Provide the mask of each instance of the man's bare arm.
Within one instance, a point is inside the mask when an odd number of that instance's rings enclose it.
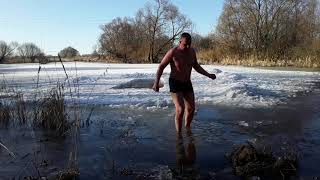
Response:
[[[154,91],[158,92],[159,90],[159,82],[161,77],[163,73],[163,71],[168,64],[169,64],[172,59],[173,53],[173,49],[170,49],[166,54],[164,58],[162,60],[158,67],[158,69],[156,75],[156,79],[152,88],[153,88]]]
[[[195,61],[193,67],[197,72],[212,79],[216,79],[216,78],[215,74],[211,74],[209,73],[201,67],[197,60],[195,50],[194,52],[194,57]]]

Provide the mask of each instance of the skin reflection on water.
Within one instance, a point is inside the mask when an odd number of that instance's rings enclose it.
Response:
[[[176,160],[178,173],[181,175],[188,174],[192,173],[193,174],[195,170],[194,166],[196,159],[196,149],[193,135],[191,131],[192,130],[187,130],[186,135],[187,143],[185,147],[184,143],[184,140],[181,132],[176,134]]]

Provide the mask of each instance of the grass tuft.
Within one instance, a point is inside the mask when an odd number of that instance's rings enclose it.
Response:
[[[45,99],[40,100],[39,106],[39,110],[34,112],[39,112],[39,116],[37,113],[38,118],[35,118],[35,122],[34,123],[39,127],[45,130],[49,130],[55,132],[59,135],[62,135],[69,129],[70,125],[68,121],[68,115],[66,111],[66,107],[64,97],[64,90],[63,85],[59,84],[58,83],[57,87],[53,88],[49,93],[48,97],[44,98]]]
[[[9,125],[9,124],[11,117],[11,110],[9,106],[0,102],[0,127],[5,127],[6,129]]]

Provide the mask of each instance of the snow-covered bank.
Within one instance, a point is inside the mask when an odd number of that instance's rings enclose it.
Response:
[[[130,106],[136,108],[165,108],[172,104],[169,92],[168,81],[170,70],[169,66],[165,69],[163,77],[164,81],[164,88],[160,89],[159,93],[154,92],[150,89],[137,89],[133,88],[127,89],[117,89],[111,88],[122,83],[125,83],[135,79],[154,78],[158,64],[116,64],[73,62],[69,62],[64,64],[66,71],[66,75],[60,63],[53,63],[41,65],[39,80],[38,77],[39,64],[0,64],[0,82],[6,84],[6,88],[13,87],[15,91],[21,91],[28,97],[37,90],[37,82],[39,81],[38,90],[46,91],[55,85],[57,81],[64,82],[68,82],[66,86],[71,85],[73,90],[72,94],[72,98],[76,98],[80,103],[97,104],[102,104],[115,107],[122,106]],[[272,70],[230,66],[223,66],[205,65],[204,68],[210,72],[217,73],[217,79],[213,81],[195,72],[192,73],[192,79],[197,103],[215,104],[222,105],[232,105],[244,107],[264,107],[286,102],[287,99],[300,93],[307,93],[314,90],[315,82],[319,82],[320,72],[284,71]],[[67,100],[71,100],[70,91],[66,89]],[[7,92],[1,89],[0,96],[4,96]],[[69,80],[65,79],[67,73]]]

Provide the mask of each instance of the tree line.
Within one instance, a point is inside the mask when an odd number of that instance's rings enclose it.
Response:
[[[49,61],[48,57],[36,44],[32,43],[24,43],[20,45],[16,42],[7,43],[7,42],[0,40],[0,63],[9,62],[27,62],[36,63],[34,62],[46,63]],[[63,49],[59,52],[59,56],[63,58],[72,58],[80,55],[78,51],[74,48],[69,46]]]
[[[316,64],[320,65],[320,19],[319,0],[225,0],[223,9],[219,19],[217,27],[209,34],[205,36],[200,35],[192,32],[193,23],[174,5],[168,0],[155,0],[138,11],[134,17],[118,17],[106,24],[101,26],[102,33],[99,39],[97,51],[99,54],[111,56],[119,59],[124,62],[145,62],[152,63],[159,62],[166,51],[175,45],[177,39],[182,32],[186,31],[191,33],[193,37],[193,47],[198,51],[199,59],[207,63],[219,63],[226,59],[236,59],[245,61],[247,59],[252,58],[256,61],[266,61],[275,62],[280,60],[285,62],[292,61],[310,61],[308,65]]]
[[[107,23],[100,26],[102,32],[91,56],[83,56],[82,59],[86,60],[98,57],[101,61],[110,60],[110,59],[125,63],[158,63],[169,49],[177,45],[177,41],[181,33],[188,32],[192,35],[192,46],[196,49],[200,63],[209,63],[255,65],[280,65],[285,66],[290,65],[312,67],[320,67],[320,4],[319,0],[224,0],[224,6],[216,27],[207,35],[203,36],[193,32],[194,24],[185,14],[181,13],[177,6],[173,4],[170,0],[154,0],[148,2],[145,6],[138,10],[133,17],[118,17]],[[46,57],[43,51],[33,43],[25,43],[20,45],[14,42],[8,43],[0,40],[0,63],[13,56],[32,62],[43,59]],[[60,56],[71,58],[80,55],[78,51],[72,47],[67,47],[59,52]]]
[[[238,58],[247,58],[253,56],[259,60],[267,60],[276,61],[280,59],[287,61],[290,60],[298,60],[306,57],[311,58],[319,64],[320,52],[320,13],[318,0],[225,0],[223,11],[220,17],[218,25],[211,39],[216,46],[216,50],[218,49],[226,56],[238,56]]]
[[[136,13],[135,17],[118,17],[112,20],[111,22],[101,26],[102,32],[98,42],[99,46],[97,51],[102,54],[111,56],[122,59],[124,62],[139,61],[153,63],[159,62],[159,58],[174,44],[180,34],[185,31],[189,31],[192,26],[191,20],[186,17],[186,15],[182,14],[177,7],[168,0],[154,0],[153,2],[147,4]]]

